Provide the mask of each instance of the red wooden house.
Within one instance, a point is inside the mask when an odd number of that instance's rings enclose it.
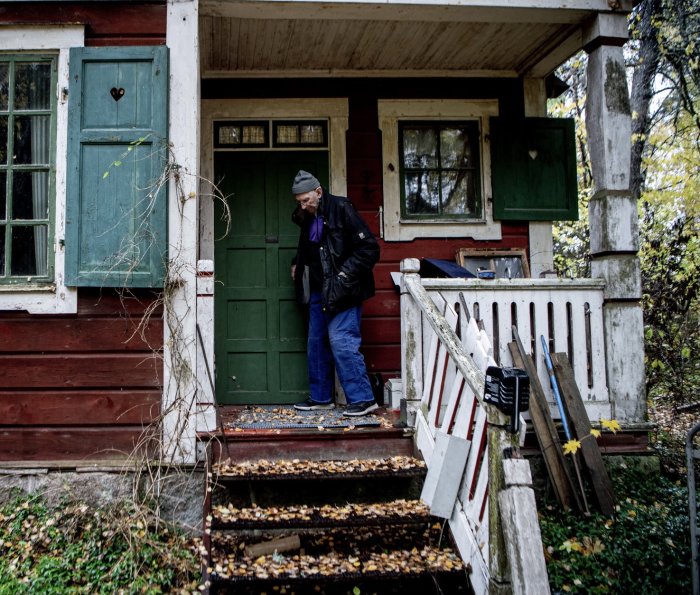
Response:
[[[521,249],[530,273],[522,279],[473,282],[470,289],[504,364],[506,330],[515,322],[533,337],[544,323],[555,346],[571,352],[580,346],[580,375],[590,402],[589,413],[634,424],[644,416],[642,330],[635,207],[628,190],[630,113],[621,54],[631,2],[599,0],[429,1],[405,3],[202,0],[154,1],[0,2],[0,460],[9,463],[52,461],[58,464],[125,457],[138,443],[144,428],[161,416],[166,453],[185,463],[196,460],[195,433],[215,429],[215,403],[236,404],[292,402],[304,397],[305,379],[303,314],[294,302],[288,269],[298,233],[291,222],[291,181],[298,168],[313,171],[334,194],[348,195],[380,239],[382,254],[375,271],[378,292],[364,307],[364,351],[369,369],[387,378],[402,376],[400,299],[391,275],[406,257],[454,260],[459,249]],[[575,158],[571,122],[544,118],[555,67],[582,48],[589,52],[588,127],[596,189],[590,208],[593,282],[577,286],[544,278],[552,268],[552,221],[576,217]],[[576,291],[583,294],[579,312],[567,296]],[[512,303],[532,304],[514,318]]]

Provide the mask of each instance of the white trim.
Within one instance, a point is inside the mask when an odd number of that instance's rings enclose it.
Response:
[[[53,240],[54,254],[54,282],[46,285],[0,286],[0,310],[20,310],[35,314],[60,314],[77,312],[77,289],[64,286],[65,254],[63,243],[65,232],[68,100],[66,91],[69,87],[69,49],[73,47],[82,47],[84,43],[84,26],[71,26],[0,26],[0,51],[58,52],[57,67],[57,87],[55,169],[55,207]]]
[[[327,118],[329,122],[329,190],[334,194],[346,196],[347,192],[346,132],[348,128],[349,107],[347,98],[333,98],[321,99],[274,98],[270,99],[238,99],[202,100],[201,167],[203,181],[201,192],[202,196],[211,196],[211,182],[214,176],[213,165],[213,139],[214,121],[219,119],[236,118],[244,119],[281,118]],[[212,200],[203,200],[200,209],[201,226],[200,233],[200,258],[213,260],[214,243],[214,209]]]
[[[175,463],[194,463],[196,459],[197,387],[197,255],[199,163],[199,124],[200,120],[198,6],[197,0],[168,0],[166,44],[169,49],[169,142],[175,161],[179,167],[177,179],[170,175],[168,189],[168,219],[169,267],[167,280],[174,289],[165,313],[164,336],[164,382],[162,411],[165,415],[163,422],[163,451],[167,461]]]
[[[379,125],[382,135],[384,208],[384,240],[389,241],[408,241],[420,237],[469,237],[480,240],[501,240],[501,224],[492,220],[491,162],[490,145],[488,141],[489,129],[489,117],[498,115],[498,101],[492,100],[378,100]],[[401,220],[398,127],[399,120],[441,120],[476,119],[480,121],[481,136],[482,200],[484,212],[483,219],[450,221]]]

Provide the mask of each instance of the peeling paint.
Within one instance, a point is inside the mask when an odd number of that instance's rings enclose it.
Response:
[[[405,394],[407,399],[412,400],[416,399],[416,384],[412,368],[409,364],[406,368],[406,385]],[[405,356],[408,363],[414,360],[416,356],[416,347],[415,334],[412,328],[407,331],[406,344],[406,352]]]

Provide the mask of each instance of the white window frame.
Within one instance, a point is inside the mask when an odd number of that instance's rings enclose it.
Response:
[[[57,52],[57,83],[55,177],[55,223],[52,241],[54,260],[54,281],[50,283],[0,286],[0,310],[22,310],[34,314],[77,313],[77,289],[64,286],[65,258],[64,242],[65,238],[68,97],[69,81],[69,48],[84,46],[84,26],[68,25],[63,26],[0,26],[0,52],[33,52],[42,53]]]
[[[379,127],[382,133],[383,177],[384,202],[383,209],[383,240],[388,241],[408,241],[423,237],[467,237],[479,240],[501,240],[501,224],[492,220],[491,160],[489,138],[489,118],[498,115],[498,100],[378,100]],[[434,219],[401,219],[401,187],[399,141],[399,122],[404,121],[453,121],[479,119],[481,134],[480,142],[481,190],[483,217],[471,219],[450,220],[446,218]]]

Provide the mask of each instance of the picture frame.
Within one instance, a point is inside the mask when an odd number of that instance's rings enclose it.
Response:
[[[526,250],[522,248],[459,248],[456,253],[456,263],[479,277],[479,271],[494,271],[493,278],[530,278],[530,271],[528,263]]]

